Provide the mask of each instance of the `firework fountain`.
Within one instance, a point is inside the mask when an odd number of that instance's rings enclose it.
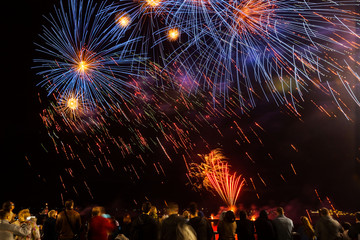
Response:
[[[230,165],[226,162],[225,158],[220,149],[215,149],[208,154],[200,155],[202,161],[200,164],[196,163],[192,163],[190,166],[190,176],[195,179],[195,183],[198,188],[204,188],[209,191],[217,193],[221,198],[228,206],[229,208],[233,208],[235,206],[241,190],[245,183],[245,179],[243,179],[241,175],[233,174],[230,173]]]

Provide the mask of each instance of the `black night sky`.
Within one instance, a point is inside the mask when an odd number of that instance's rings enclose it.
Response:
[[[55,0],[35,0],[31,1],[6,1],[10,6],[3,7],[3,14],[11,13],[2,23],[2,48],[6,54],[2,54],[1,135],[1,187],[0,202],[11,200],[20,207],[42,207],[46,201],[53,207],[61,206],[61,192],[65,199],[72,198],[83,207],[89,204],[100,204],[125,208],[136,206],[147,198],[162,206],[163,200],[179,202],[181,207],[193,200],[214,209],[223,203],[218,197],[206,192],[199,193],[192,190],[185,175],[186,168],[181,158],[174,158],[173,164],[167,160],[161,149],[157,149],[156,155],[162,163],[166,176],[159,176],[149,167],[144,168],[143,175],[139,180],[122,173],[120,167],[113,171],[104,169],[100,175],[92,170],[82,172],[78,178],[73,179],[64,175],[64,168],[71,167],[70,163],[56,154],[39,115],[48,102],[39,103],[39,92],[42,99],[46,99],[46,91],[36,85],[40,79],[33,67],[33,59],[36,55],[34,42],[41,41],[38,36],[41,31],[41,26],[46,22],[43,16],[52,11]],[[360,145],[359,117],[360,109],[349,100],[350,115],[352,120],[347,120],[332,102],[332,98],[314,90],[309,92],[301,106],[301,119],[289,115],[285,107],[278,107],[272,102],[259,103],[255,109],[250,111],[251,119],[259,123],[265,130],[261,136],[264,146],[253,144],[243,149],[234,149],[233,139],[222,139],[220,146],[215,139],[212,147],[222,147],[234,170],[238,169],[247,179],[251,177],[257,179],[256,185],[260,198],[258,200],[249,180],[238,201],[248,206],[252,204],[259,206],[279,204],[285,205],[293,201],[313,209],[320,206],[314,191],[317,189],[322,198],[329,197],[337,209],[349,211],[359,210],[360,188],[359,164],[356,159],[360,154],[357,150]],[[327,107],[327,111],[337,116],[330,118],[311,103],[312,98]],[[71,189],[65,193],[59,179],[60,173],[66,185],[79,185],[77,196]],[[79,184],[85,180],[89,186],[94,199],[91,198],[84,185]],[[245,157],[244,152],[250,152],[256,163],[252,163]],[[257,178],[258,171],[267,182],[266,188]],[[227,121],[220,122],[218,127],[227,126]],[[297,175],[293,174],[290,163],[294,165]],[[273,159],[266,158],[267,152],[271,152]],[[285,177],[286,182],[280,178],[280,173]]]

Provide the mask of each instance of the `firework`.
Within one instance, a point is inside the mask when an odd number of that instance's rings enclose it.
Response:
[[[158,76],[163,82],[163,88],[157,88],[153,75],[146,78],[135,78],[130,82],[139,90],[129,100],[123,99],[117,104],[113,104],[108,112],[100,108],[89,110],[81,110],[84,104],[79,96],[74,95],[62,96],[58,99],[55,94],[51,95],[52,104],[42,112],[41,117],[47,130],[46,138],[50,137],[49,144],[44,145],[47,151],[57,153],[53,161],[61,161],[72,166],[64,169],[61,174],[71,179],[91,176],[92,178],[103,177],[105,173],[113,172],[137,182],[148,172],[155,172],[154,176],[166,182],[167,169],[180,161],[190,166],[187,162],[195,157],[192,153],[202,151],[229,139],[233,139],[230,148],[247,147],[251,144],[262,144],[261,138],[264,132],[261,126],[248,120],[247,116],[240,113],[239,106],[232,100],[228,102],[226,109],[220,108],[215,110],[209,102],[211,95],[199,92],[195,95],[184,82],[184,77],[192,77],[184,71],[177,71]],[[228,176],[229,186],[236,188],[236,177],[227,172],[224,164],[224,170],[218,169],[224,176]],[[165,73],[162,69],[158,69],[158,65],[153,64],[151,74]],[[248,162],[247,169],[254,169],[255,158]],[[68,190],[74,184],[63,178]],[[174,87],[173,82],[169,79],[176,80],[179,84]],[[75,117],[70,116],[74,110]],[[237,196],[226,196],[230,199]],[[253,155],[250,151],[247,156]],[[211,138],[205,137],[210,134]]]
[[[243,179],[241,175],[231,174],[229,171],[230,166],[225,160],[225,158],[219,149],[216,149],[205,155],[200,155],[204,161],[200,164],[192,163],[190,175],[198,179],[200,178],[202,182],[198,187],[203,187],[208,190],[216,192],[226,204],[230,207],[234,207],[236,203],[242,188],[245,183],[245,179]]]
[[[73,94],[57,97],[53,93],[49,99],[53,102],[42,112],[41,117],[47,130],[44,138],[50,138],[48,143],[43,143],[42,148],[49,153],[56,153],[53,160],[72,166],[62,170],[63,181],[68,191],[72,191],[73,178],[103,178],[110,172],[137,181],[152,173],[153,177],[166,181],[168,175],[167,170],[175,165],[184,162],[189,172],[187,176],[194,187],[206,189],[221,196],[228,205],[235,204],[240,193],[239,186],[242,182],[242,178],[230,172],[230,166],[220,151],[214,151],[201,157],[206,164],[198,164],[202,171],[197,171],[191,160],[195,158],[194,153],[206,151],[220,145],[224,147],[224,151],[235,151],[242,161],[233,164],[241,164],[241,169],[246,169],[246,173],[249,177],[249,187],[253,187],[256,194],[259,198],[263,186],[267,187],[270,173],[263,172],[262,167],[275,159],[264,147],[267,143],[266,138],[262,140],[266,131],[261,122],[254,122],[249,112],[244,109],[240,108],[236,99],[229,99],[226,103],[226,108],[216,108],[209,102],[212,97],[211,93],[198,91],[195,95],[191,79],[193,75],[175,64],[173,72],[164,71],[156,64],[152,64],[147,78],[134,78],[130,81],[138,90],[129,100],[123,99],[117,104],[113,104],[109,111],[99,108],[87,110],[86,102],[82,102],[80,96]],[[155,78],[160,78],[163,83],[161,88],[157,87]],[[298,146],[292,144],[288,147],[294,152],[298,151]],[[290,176],[285,172],[281,171],[284,180]],[[265,155],[258,156],[264,150]],[[278,172],[274,171],[275,176],[279,176]],[[92,188],[91,181],[87,187]],[[76,185],[76,189],[84,186]],[[323,108],[319,105],[319,110]]]
[[[43,32],[40,36],[45,44],[35,44],[39,47],[36,49],[47,57],[33,60],[37,63],[38,74],[45,78],[39,85],[46,86],[49,93],[55,92],[62,96],[66,96],[70,94],[78,95],[82,101],[87,101],[90,108],[96,108],[96,104],[105,107],[109,107],[113,101],[117,102],[119,98],[128,97],[133,94],[135,87],[128,80],[128,76],[135,74],[132,68],[134,62],[141,60],[137,57],[125,47],[138,40],[134,39],[121,42],[116,36],[120,36],[123,30],[120,29],[115,33],[112,27],[118,23],[110,21],[110,15],[106,13],[104,4],[97,6],[90,1],[86,3],[82,1],[69,0],[67,8],[62,1],[59,9],[55,9],[55,15],[51,15],[48,19],[48,26],[45,26]],[[121,22],[125,25],[126,19]]]
[[[135,1],[121,0],[106,7],[106,13],[118,23],[118,24],[113,25],[113,30],[114,34],[119,39],[124,37],[117,32],[124,33],[126,38],[128,37],[133,38],[140,38],[141,41],[128,43],[128,47],[135,51],[140,53],[145,56],[151,61],[161,65],[162,69],[165,65],[164,60],[169,53],[173,48],[172,44],[179,38],[179,31],[175,31],[171,27],[164,24],[164,16],[166,16],[168,1],[156,0],[137,0]],[[143,76],[149,73],[146,71],[141,73]],[[113,18],[114,15],[118,17]]]
[[[189,66],[195,66],[203,73],[203,77],[194,79],[195,84],[212,91],[214,98],[222,97],[227,99],[233,90],[239,95],[240,104],[247,104],[241,99],[247,99],[255,108],[257,99],[267,100],[273,98],[277,104],[292,104],[296,113],[297,99],[304,100],[306,93],[313,89],[323,89],[328,96],[334,95],[332,89],[340,78],[347,78],[351,86],[356,83],[348,73],[348,60],[353,65],[358,65],[353,55],[360,45],[356,42],[359,37],[356,32],[359,16],[354,9],[360,6],[357,1],[325,1],[319,2],[272,0],[262,0],[218,1],[194,1],[182,0],[172,2],[172,7],[166,19],[168,25],[176,26],[182,30],[182,40],[187,39],[166,59],[170,62],[177,60]],[[346,82],[344,88],[349,89]]]

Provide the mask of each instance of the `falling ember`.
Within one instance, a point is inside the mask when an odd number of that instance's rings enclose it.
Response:
[[[169,41],[174,41],[178,40],[178,39],[180,35],[180,33],[178,29],[177,28],[173,28],[169,30],[167,34]]]
[[[315,192],[318,199],[321,204],[322,202],[322,201],[316,188],[315,191]]]
[[[312,219],[309,213],[308,209],[306,209],[306,212],[308,217],[310,221],[310,223],[312,223]]]
[[[298,151],[298,150],[292,143],[291,146],[297,153]]]
[[[297,174],[293,165],[294,164],[290,164],[293,171],[296,176]]]
[[[125,28],[129,26],[131,21],[131,20],[130,16],[126,15],[124,15],[120,17],[117,19],[117,23],[121,26],[119,27]]]
[[[229,207],[230,209],[234,208],[242,188],[245,183],[245,179],[243,179],[241,175],[237,176],[236,173],[232,174],[229,171],[230,166],[228,164],[224,159],[225,159],[220,150],[216,149],[208,153],[210,154],[200,155],[204,161],[200,164],[192,163],[191,168],[190,176],[196,179],[202,183],[197,185],[198,188],[204,187],[207,190],[213,192],[214,190]]]

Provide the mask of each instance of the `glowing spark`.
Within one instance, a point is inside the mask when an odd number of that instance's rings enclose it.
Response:
[[[76,110],[78,107],[79,106],[78,99],[77,99],[73,97],[72,97],[68,99],[67,102],[67,107],[71,109],[72,110]]]
[[[80,61],[78,64],[78,68],[77,66],[78,71],[84,73],[88,68],[88,63],[84,61]]]
[[[123,28],[125,28],[129,26],[131,22],[131,20],[130,16],[126,15],[119,17],[117,21],[119,25]]]
[[[175,41],[179,38],[180,34],[179,30],[177,28],[173,28],[169,30],[167,35],[170,42],[171,41]]]

